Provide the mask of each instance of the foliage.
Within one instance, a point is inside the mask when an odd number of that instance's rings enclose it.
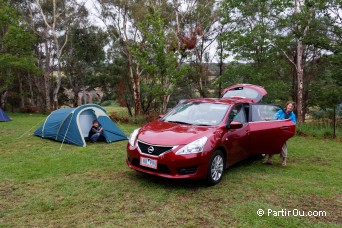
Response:
[[[341,41],[338,34],[342,25],[341,21],[334,13],[334,8],[339,4],[328,1],[298,1],[296,6],[294,1],[246,1],[224,0],[221,5],[222,22],[227,29],[221,34],[220,39],[227,53],[233,56],[236,62],[230,65],[221,79],[223,83],[229,84],[239,82],[261,84],[269,93],[265,100],[284,103],[288,100],[299,100],[299,87],[303,95],[303,110],[297,110],[304,115],[313,105],[331,107],[342,101],[337,91],[342,89],[336,79],[337,75],[341,76],[340,69],[335,63],[341,60],[338,45]],[[297,73],[304,69],[304,80],[300,81]],[[303,56],[298,55],[299,40],[303,49]],[[298,86],[299,82],[303,84],[303,88]],[[297,58],[302,58],[300,63]]]
[[[27,25],[20,16],[17,10],[4,2],[0,0],[0,94],[12,88],[19,76],[19,74],[32,73],[37,73],[38,70],[35,64],[35,59],[32,52],[32,47],[37,38],[28,30]]]
[[[144,20],[139,25],[143,42],[133,48],[132,49],[133,56],[137,59],[142,70],[141,87],[143,109],[146,114],[152,107],[166,107],[169,97],[173,92],[175,87],[173,86],[183,73],[179,65],[177,57],[178,53],[172,50],[168,49],[169,38],[171,34],[167,34],[166,25],[159,11],[155,10],[145,16]],[[162,112],[167,111],[164,108]]]
[[[117,142],[109,144],[103,143],[92,144],[85,147],[80,147],[64,144],[61,151],[59,142],[43,139],[31,135],[33,126],[44,120],[46,116],[35,114],[31,115],[27,114],[8,113],[14,121],[1,123],[0,132],[0,206],[0,227],[45,227],[111,226],[130,227],[134,221],[135,226],[166,227],[230,226],[245,227],[277,227],[286,225],[292,227],[341,227],[340,201],[341,145],[339,141],[299,137],[292,138],[288,143],[289,156],[287,168],[281,167],[281,161],[275,157],[273,166],[264,166],[261,161],[246,160],[228,169],[219,185],[208,188],[200,181],[171,180],[140,174],[128,168],[125,161],[127,141]],[[314,217],[292,216],[281,217],[269,216],[257,216],[256,211],[259,209],[288,210],[296,209],[306,211],[322,210],[327,212],[327,216]],[[119,124],[120,128],[128,135],[139,126],[128,124]]]
[[[317,106],[323,109],[330,108],[341,102],[341,46],[342,23],[340,15],[341,2],[337,0],[303,1],[305,0],[241,0],[228,0],[218,1],[212,0],[136,1],[130,0],[120,1],[98,0],[91,12],[103,22],[100,28],[92,21],[86,5],[73,1],[24,1],[0,0],[0,97],[1,105],[13,103],[14,108],[28,106],[49,110],[53,100],[56,109],[58,102],[70,105],[71,99],[64,92],[65,88],[74,94],[73,105],[77,105],[77,94],[87,88],[100,87],[105,95],[104,99],[115,99],[122,106],[126,106],[131,116],[157,111],[161,113],[173,106],[181,99],[197,97],[217,97],[218,91],[226,86],[238,83],[250,83],[264,86],[268,93],[263,101],[283,104],[288,100],[298,100],[298,69],[303,69],[303,113],[309,113],[311,109]],[[209,80],[210,66],[216,55],[220,60],[220,80]],[[300,52],[299,42],[303,48],[301,58],[297,57]],[[216,42],[218,52],[214,53]]]
[[[77,102],[78,94],[81,90],[85,90],[89,86],[98,87],[102,85],[100,78],[101,78],[103,72],[105,56],[104,46],[105,46],[107,42],[106,35],[99,29],[93,26],[85,27],[75,26],[72,31],[71,30],[70,39],[67,50],[63,56],[63,59],[65,63],[65,74],[68,79],[68,87],[70,86],[74,94],[74,106],[78,106]]]

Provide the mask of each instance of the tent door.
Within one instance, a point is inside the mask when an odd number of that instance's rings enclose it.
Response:
[[[79,117],[79,123],[78,123],[80,127],[81,131],[82,137],[87,139],[89,134],[89,132],[92,126],[92,122],[97,119],[95,114],[93,110],[89,109],[87,109],[82,112]]]

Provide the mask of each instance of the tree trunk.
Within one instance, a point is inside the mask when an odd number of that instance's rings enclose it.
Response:
[[[170,97],[170,95],[164,95],[163,98],[162,110],[162,114],[165,114],[167,111],[167,107]]]
[[[0,95],[0,107],[4,109],[5,110],[6,109],[5,105],[6,107],[6,103],[7,91],[6,91]]]
[[[83,87],[83,97],[82,95],[83,99],[83,104],[87,104],[86,90],[85,85],[84,87],[84,83],[82,89]]]
[[[333,114],[333,138],[336,138],[336,130],[337,126],[336,115],[336,105],[334,105]]]
[[[51,107],[50,92],[49,75],[50,77],[50,50],[48,46],[48,42],[46,39],[45,44],[46,58],[44,74],[44,81],[45,95],[45,99],[46,111],[49,112],[51,111]]]
[[[219,57],[220,55],[219,70],[219,85],[218,98],[222,97],[221,96],[222,84],[221,77],[223,73],[223,49],[222,42],[220,42],[220,53]]]
[[[303,36],[296,38],[297,47],[296,48],[296,64],[297,84],[297,117],[298,115],[297,122],[302,123],[304,119],[303,112],[303,52],[304,50],[302,40]],[[295,0],[295,8],[296,14],[300,12],[299,0]],[[302,26],[298,25],[297,26],[298,31],[300,31]]]
[[[304,118],[303,117],[303,66],[302,61],[303,51],[303,47],[302,43],[300,39],[298,39],[297,44],[297,87],[297,109],[298,121],[299,123],[303,122]]]
[[[73,107],[78,107],[78,96],[79,90],[73,89],[74,97],[73,103]]]
[[[34,95],[32,81],[30,78],[28,81],[29,85],[30,99],[29,97],[30,104],[32,107],[36,107],[36,103],[34,99]]]
[[[22,80],[19,76],[19,87],[20,103],[20,109],[23,110],[25,106],[25,101],[24,97],[23,86]]]
[[[57,83],[53,93],[53,107],[55,110],[59,108],[58,98],[58,94],[61,86],[61,74],[60,67],[57,67]]]
[[[137,116],[141,114],[141,107],[140,90],[140,75],[138,69],[138,65],[136,68],[136,75],[134,75],[133,66],[132,56],[130,52],[128,54],[129,67],[129,71],[130,83],[132,88],[134,101],[135,109],[135,116]]]
[[[137,116],[141,114],[141,102],[140,85],[140,75],[138,71],[138,66],[137,68],[137,74],[134,78],[135,84],[135,116]]]

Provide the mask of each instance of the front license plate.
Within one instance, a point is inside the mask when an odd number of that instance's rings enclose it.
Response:
[[[153,169],[157,169],[157,160],[152,159],[143,157],[140,157],[140,165],[143,166],[148,167]]]

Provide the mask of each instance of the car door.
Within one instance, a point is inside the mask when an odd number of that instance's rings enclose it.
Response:
[[[227,166],[229,166],[245,158],[249,155],[247,151],[248,141],[246,134],[248,131],[247,117],[246,113],[242,104],[236,104],[230,111],[227,120],[227,127],[232,122],[238,122],[242,123],[242,127],[237,129],[228,129],[222,138],[224,144],[228,152]]]
[[[249,110],[249,127],[248,131],[249,137],[249,152],[253,154],[273,154],[280,153],[283,145],[290,137],[294,136],[295,130],[295,125],[292,121],[288,119],[284,120],[278,120],[274,119],[274,114],[282,108],[277,105],[251,104]]]

